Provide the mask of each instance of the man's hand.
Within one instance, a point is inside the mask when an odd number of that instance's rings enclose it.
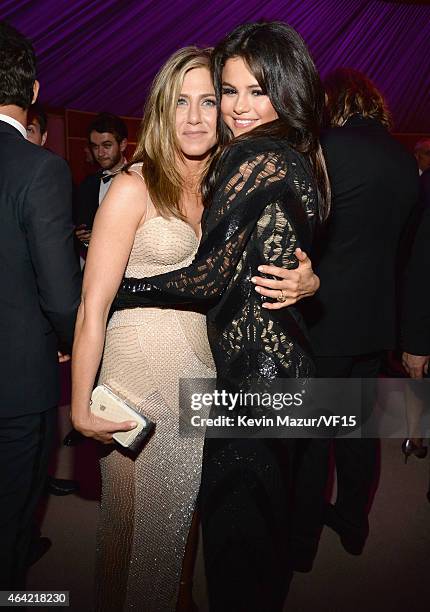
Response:
[[[273,266],[262,265],[258,267],[258,270],[263,273],[278,277],[283,280],[275,280],[259,277],[254,277],[250,280],[256,285],[255,290],[262,295],[276,299],[283,296],[286,301],[266,302],[261,305],[268,309],[279,309],[294,304],[301,299],[313,295],[319,289],[320,283],[319,277],[313,271],[311,261],[305,252],[297,247],[295,254],[300,263],[297,269],[290,270]]]
[[[402,355],[402,364],[404,368],[410,377],[415,379],[419,379],[423,378],[424,374],[428,374],[430,356],[419,356],[404,352]]]
[[[70,361],[71,357],[70,354],[63,353],[59,351],[57,351],[58,358],[58,362],[60,363],[64,363],[68,361]]]
[[[76,233],[76,237],[86,246],[88,246],[91,236],[91,230],[86,228],[88,227],[84,224],[77,227],[75,233]]]

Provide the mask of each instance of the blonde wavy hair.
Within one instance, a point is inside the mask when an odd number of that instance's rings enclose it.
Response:
[[[176,109],[185,76],[189,71],[198,68],[207,68],[210,72],[211,58],[211,49],[200,49],[196,47],[190,46],[179,50],[172,55],[158,72],[152,84],[150,92],[145,104],[144,113],[137,144],[131,163],[127,167],[135,163],[141,163],[143,175],[152,201],[157,210],[162,216],[184,218],[181,208],[181,200],[184,188],[184,181],[177,161],[184,158],[176,136]],[[202,176],[204,175],[212,157],[208,156],[207,164],[203,169]]]
[[[389,130],[392,125],[391,113],[382,94],[367,76],[357,70],[349,68],[339,68],[328,74],[324,81],[324,85],[326,93],[326,108],[329,124],[334,127],[343,125],[349,117],[355,114],[378,120]]]

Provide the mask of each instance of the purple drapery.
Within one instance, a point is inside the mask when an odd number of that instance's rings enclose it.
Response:
[[[0,18],[5,19],[33,40],[37,52],[42,101],[50,105],[92,111],[104,110],[123,115],[140,116],[148,86],[156,71],[172,52],[180,47],[191,44],[210,47],[238,24],[263,18],[284,20],[297,29],[307,42],[323,75],[333,68],[344,65],[360,69],[369,75],[386,95],[394,116],[397,132],[430,132],[430,6],[396,4],[375,0],[182,0],[169,2],[164,0],[0,0]]]

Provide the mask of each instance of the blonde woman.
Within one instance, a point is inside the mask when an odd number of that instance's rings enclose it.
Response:
[[[210,53],[193,48],[184,48],[171,57],[155,79],[145,110],[140,139],[132,163],[126,172],[115,179],[96,219],[86,266],[82,300],[77,320],[74,350],[72,416],[76,429],[104,442],[110,442],[112,431],[132,429],[132,424],[113,425],[91,416],[88,406],[105,344],[99,380],[137,405],[156,422],[156,432],[135,461],[113,449],[102,458],[102,498],[98,542],[97,606],[100,610],[175,610],[183,558],[199,485],[203,439],[178,438],[178,381],[180,376],[211,377],[216,375],[207,338],[205,316],[193,311],[153,308],[114,313],[105,332],[110,306],[124,273],[150,276],[190,264],[199,244],[202,207],[199,191],[200,176],[216,145],[217,107],[209,69]]]

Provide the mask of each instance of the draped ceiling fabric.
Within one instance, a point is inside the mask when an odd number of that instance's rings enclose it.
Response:
[[[128,116],[140,116],[148,87],[156,71],[172,52],[185,45],[211,46],[240,23],[261,19],[286,21],[300,32],[308,44],[322,74],[341,65],[353,67],[366,72],[386,95],[394,116],[396,132],[430,132],[430,7],[427,2],[416,4],[377,0],[178,0],[19,0],[0,0],[0,18],[8,21],[33,41],[38,57],[38,71],[41,84],[41,100],[48,105],[90,111],[107,111]]]

